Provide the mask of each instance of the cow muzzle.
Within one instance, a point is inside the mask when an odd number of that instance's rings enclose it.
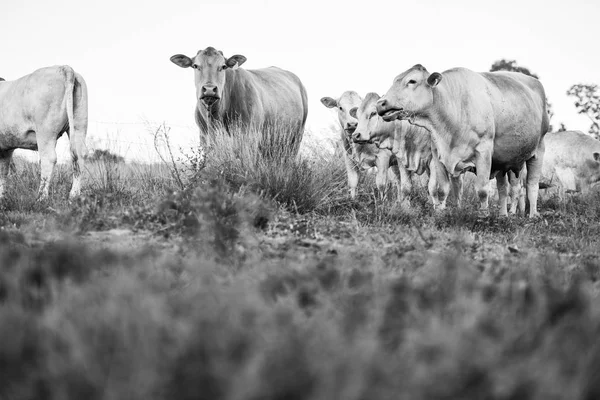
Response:
[[[206,85],[202,86],[201,91],[200,100],[204,103],[209,106],[213,104],[220,99],[220,97],[218,89],[216,85]]]
[[[359,144],[367,144],[374,143],[369,139],[365,138],[365,136],[360,133],[362,132],[355,132],[352,137],[354,143]]]
[[[402,107],[395,107],[390,104],[386,99],[380,99],[376,104],[376,109],[379,116],[381,116],[384,121],[388,122],[393,121],[397,119],[403,119],[408,115]]]
[[[355,122],[347,122],[344,131],[351,136],[353,135],[357,127],[357,123]]]

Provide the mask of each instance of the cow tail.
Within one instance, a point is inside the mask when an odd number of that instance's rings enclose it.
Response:
[[[65,95],[64,102],[67,115],[69,135],[73,132],[75,126],[74,121],[74,104],[73,97],[75,85],[75,74],[72,68],[68,66],[63,66],[63,72],[65,75],[65,81],[66,85],[65,90]]]
[[[550,127],[550,117],[548,111],[548,104],[545,89],[541,83],[542,82],[538,82],[539,85],[541,90],[541,98],[543,105],[542,128],[542,137],[549,131]]]
[[[294,156],[298,153],[304,134],[308,112],[308,98],[306,90],[303,84],[299,82],[301,88],[302,108],[302,122],[298,131],[296,135],[293,140],[294,140]]]
[[[86,152],[85,138],[87,131],[87,87],[81,76],[75,73],[73,69],[69,66],[64,66],[63,70],[65,74],[66,81],[65,104],[68,122],[69,137],[71,148],[72,157],[74,161],[85,156]]]

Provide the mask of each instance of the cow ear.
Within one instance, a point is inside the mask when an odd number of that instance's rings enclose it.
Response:
[[[191,59],[188,57],[184,55],[180,54],[177,54],[170,57],[171,62],[172,62],[182,68],[186,68],[190,67],[193,63]]]
[[[594,160],[598,162],[600,162],[600,153],[596,152],[594,152],[593,155]]]
[[[230,68],[232,68],[237,64],[238,68],[240,66],[247,60],[245,56],[241,55],[234,55],[226,60],[225,65]]]
[[[328,108],[333,108],[337,107],[337,101],[334,99],[330,97],[325,97],[321,98],[321,103],[327,107]]]
[[[349,110],[350,117],[351,116],[356,119],[358,119],[357,114],[358,107],[354,107]]]
[[[440,73],[434,72],[427,78],[427,82],[429,86],[433,87],[437,86],[442,79],[442,75]]]

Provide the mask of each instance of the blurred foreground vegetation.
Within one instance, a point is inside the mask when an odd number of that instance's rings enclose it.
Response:
[[[274,135],[222,136],[191,173],[183,164],[177,176],[170,164],[133,164],[105,158],[87,163],[85,195],[72,204],[65,200],[71,183],[69,167],[59,166],[48,202],[34,201],[40,173],[37,165],[17,160],[0,218],[0,399],[577,399],[600,399],[600,304],[598,297],[600,270],[600,197],[595,193],[558,200],[550,195],[541,201],[542,219],[531,221],[522,217],[476,219],[473,189],[468,186],[464,208],[433,215],[424,186],[416,181],[410,210],[401,209],[391,201],[381,202],[372,188],[372,177],[363,177],[357,201],[347,199],[344,162],[315,150],[310,157],[292,158]]]

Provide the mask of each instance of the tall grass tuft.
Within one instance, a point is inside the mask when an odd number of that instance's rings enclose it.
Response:
[[[209,175],[223,180],[235,190],[247,189],[253,192],[275,200],[290,210],[302,213],[322,211],[343,192],[346,184],[343,164],[340,160],[322,151],[317,151],[312,159],[298,157],[296,147],[289,142],[289,136],[284,133],[291,128],[283,125],[261,129],[251,129],[238,126],[230,128],[228,132],[222,129],[216,130],[210,139],[210,145],[206,153],[206,171]]]

